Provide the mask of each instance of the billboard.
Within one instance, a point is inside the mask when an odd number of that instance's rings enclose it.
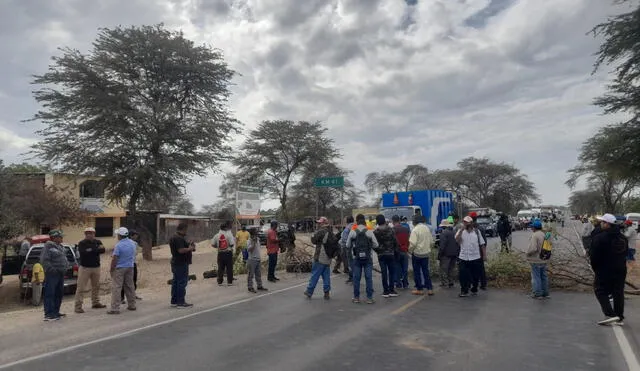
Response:
[[[236,193],[236,219],[258,219],[260,216],[261,201],[260,200],[260,192],[259,188],[252,187],[240,186]]]

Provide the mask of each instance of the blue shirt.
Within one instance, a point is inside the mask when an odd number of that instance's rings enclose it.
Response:
[[[114,248],[113,255],[118,257],[116,268],[133,268],[137,251],[136,250],[136,244],[132,239],[126,238],[119,241]]]

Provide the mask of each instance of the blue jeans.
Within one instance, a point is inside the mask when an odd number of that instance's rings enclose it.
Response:
[[[276,253],[272,254],[268,254],[268,280],[274,280],[275,278],[275,272],[277,264],[278,255],[279,254]]]
[[[395,267],[397,263],[394,255],[379,255],[378,258],[381,271],[383,290],[383,294],[388,294],[395,290],[394,284],[395,280]]]
[[[532,294],[536,297],[545,297],[549,296],[549,289],[547,271],[547,264],[531,263],[531,274],[532,290]]]
[[[171,289],[171,304],[178,305],[185,303],[186,288],[188,281],[189,271],[189,267],[187,264],[175,265],[172,264],[171,267],[173,275],[173,279]]]
[[[44,313],[45,317],[53,318],[58,316],[60,312],[60,309],[64,292],[64,274],[57,272],[46,272],[43,291]]]
[[[353,259],[353,278],[354,298],[360,298],[360,283],[362,275],[362,270],[364,270],[366,289],[367,298],[372,300],[373,296],[373,281],[372,279],[373,263],[371,260],[365,261],[361,261],[357,259]]]
[[[329,293],[331,289],[330,282],[330,278],[331,272],[330,265],[322,264],[318,262],[313,262],[311,276],[307,289],[307,293],[312,295],[318,282],[320,277],[322,277],[323,283],[323,290],[325,293]]]
[[[414,279],[417,290],[425,290],[423,289],[431,290],[433,289],[429,271],[429,257],[420,257],[412,256],[412,264],[414,272]]]
[[[400,252],[398,258],[396,262],[395,279],[395,283],[397,288],[409,288],[408,275],[408,267],[409,257],[408,253]]]

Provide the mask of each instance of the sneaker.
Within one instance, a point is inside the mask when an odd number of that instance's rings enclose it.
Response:
[[[97,304],[92,305],[92,308],[95,309],[102,309],[106,308],[106,305],[99,303]]]
[[[619,320],[619,321],[613,323],[613,325],[618,326],[624,326],[624,324],[623,320]]]
[[[464,298],[469,297],[469,294],[467,293],[460,293],[459,296],[460,298]]]
[[[187,303],[182,303],[184,304],[179,304],[176,306],[178,309],[182,309],[191,308],[193,307],[193,304]]]
[[[171,303],[170,306],[172,308],[176,308],[177,306],[177,304]]]
[[[113,315],[119,315],[120,313],[120,311],[114,310],[110,310],[106,312],[108,313],[106,314]]]
[[[227,286],[230,287],[236,285],[233,283],[227,283]]]
[[[326,300],[330,300],[330,294],[329,292],[325,292],[324,295],[324,299]]]
[[[389,293],[389,296],[392,297],[397,297],[400,295],[395,291],[393,291]]]
[[[375,302],[376,301],[372,298],[368,298],[366,302],[368,304],[374,304]]]
[[[260,291],[268,291],[268,289],[264,287],[258,287],[257,290]]]
[[[531,295],[531,298],[535,300],[541,300],[545,298],[543,296]]]
[[[135,307],[127,307],[127,310],[131,311],[135,311],[138,309]]]
[[[311,299],[312,295],[312,294],[307,291],[304,292],[305,297],[308,297],[306,298]]]
[[[218,283],[218,287],[224,287],[224,284],[222,283]]]
[[[44,317],[44,320],[45,322],[54,321],[60,320],[60,318],[58,317]]]
[[[419,295],[417,296],[424,295],[424,291],[420,290],[416,290],[412,291],[413,296],[414,295]]]
[[[86,312],[81,308],[77,308],[73,311],[76,313],[81,314]]]
[[[64,313],[59,313],[58,312],[57,317],[61,318],[66,317],[66,314]]]
[[[390,296],[388,292],[387,294],[386,292],[382,294],[382,297],[387,298],[391,297]]]
[[[254,293],[258,293],[257,292],[254,288],[248,288],[248,292]]]
[[[603,326],[613,324],[613,323],[621,321],[621,320],[619,317],[615,316],[613,317],[608,317],[601,321],[597,322],[597,324]]]
[[[358,298],[353,298],[352,301],[352,303],[356,304],[360,304],[360,299]]]
[[[275,282],[276,281],[280,281],[280,279],[276,277],[274,277]]]

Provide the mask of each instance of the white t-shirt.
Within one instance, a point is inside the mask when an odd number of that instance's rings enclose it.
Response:
[[[462,233],[460,246],[460,250],[459,259],[466,261],[470,261],[474,260],[481,259],[480,246],[486,244],[481,234],[477,229],[473,229],[469,231],[465,229],[460,233]]]

